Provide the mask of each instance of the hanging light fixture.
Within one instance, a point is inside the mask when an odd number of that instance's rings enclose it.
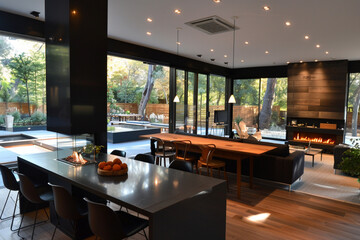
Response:
[[[236,28],[235,26],[235,22],[238,17],[236,16],[233,17],[234,22],[233,29],[233,53],[232,55],[233,59],[232,64],[234,66],[232,66],[234,70],[235,56],[235,32]],[[233,94],[231,94],[231,96],[229,98],[228,103],[236,103],[236,102],[235,98]]]
[[[179,32],[181,29],[179,26],[177,29],[177,38],[176,42],[177,48],[177,55],[179,55],[179,47],[181,43],[180,44],[179,37]],[[174,103],[179,103],[180,101],[180,100],[177,94],[176,94],[173,100]]]

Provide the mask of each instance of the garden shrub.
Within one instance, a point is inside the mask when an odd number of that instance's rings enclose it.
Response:
[[[14,121],[15,123],[20,121],[21,120],[21,116],[19,112],[20,111],[16,111],[10,114],[14,117]]]
[[[31,121],[34,122],[41,122],[46,120],[45,114],[41,112],[38,111],[34,113],[31,116]]]

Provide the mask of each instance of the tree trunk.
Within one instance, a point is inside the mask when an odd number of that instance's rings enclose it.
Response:
[[[154,84],[153,72],[155,68],[155,65],[149,65],[148,69],[148,73],[147,80],[144,90],[142,94],[142,97],[138,107],[138,114],[142,115],[142,120],[146,119],[145,118],[145,112],[146,106],[150,98],[151,92],[153,88]]]
[[[263,99],[263,103],[262,108],[260,112],[259,119],[259,128],[261,129],[265,129],[270,127],[271,120],[272,106],[275,94],[276,78],[268,78],[266,91]]]
[[[357,136],[357,130],[358,114],[360,99],[360,87],[359,85],[354,93],[355,96],[353,104],[352,122],[352,136]]]

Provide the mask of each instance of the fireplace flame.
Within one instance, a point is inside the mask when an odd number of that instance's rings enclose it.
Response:
[[[316,143],[329,144],[335,144],[335,141],[332,139],[324,139],[320,137],[316,138],[310,138],[306,136],[307,137],[300,137],[299,134],[299,132],[295,138],[294,136],[294,140],[301,141],[312,142]]]
[[[83,159],[82,155],[78,153],[75,151],[74,151],[71,156],[67,157],[66,160],[74,163],[78,163],[82,165],[87,163],[87,161]]]

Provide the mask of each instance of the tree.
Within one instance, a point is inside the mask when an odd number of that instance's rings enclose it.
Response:
[[[7,113],[8,111],[8,102],[10,101],[11,97],[10,91],[11,87],[10,86],[10,82],[5,81],[7,80],[2,80],[1,82],[0,97],[5,104],[5,109]]]
[[[277,80],[276,78],[268,78],[266,91],[263,99],[263,103],[262,108],[260,112],[259,119],[259,128],[262,129],[269,128],[271,121],[272,106],[274,98],[275,92],[275,88]]]
[[[164,78],[164,73],[163,68],[162,66],[149,64],[148,66],[148,70],[147,79],[142,95],[138,108],[138,114],[141,114],[143,120],[145,117],[145,112],[146,106],[151,96],[152,90],[154,86],[155,80],[159,79]]]
[[[28,85],[32,75],[34,71],[34,68],[31,57],[25,55],[25,53],[21,53],[20,55],[15,55],[17,56],[13,57],[9,65],[9,67],[14,78],[18,78],[19,79],[25,84],[26,88],[26,94],[28,106],[28,112],[29,116],[31,116],[30,103],[29,86]]]

